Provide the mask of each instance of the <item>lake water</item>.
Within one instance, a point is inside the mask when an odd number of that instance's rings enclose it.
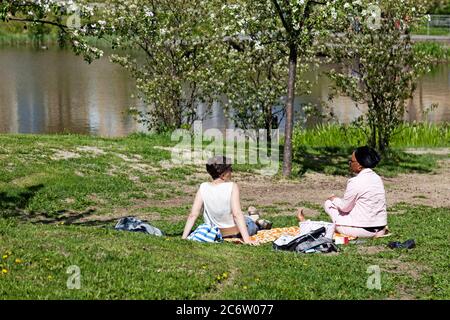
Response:
[[[136,131],[145,130],[125,111],[132,105],[143,107],[141,103],[131,98],[134,90],[134,85],[128,74],[119,66],[113,64],[105,57],[89,65],[69,51],[56,49],[42,50],[24,47],[2,47],[0,51],[0,133],[59,133],[66,132],[98,135],[103,136],[123,136]],[[409,121],[428,121],[436,123],[450,121],[450,65],[440,65],[432,72],[423,77],[420,81],[414,98],[409,104],[405,118]],[[340,122],[349,123],[363,112],[357,109],[349,99],[340,96],[332,104],[333,110]],[[316,71],[307,76],[318,81],[310,97],[297,99],[297,110],[302,102],[327,99],[329,82]],[[204,128],[215,127],[222,129],[232,126],[224,117],[220,105],[216,104],[211,116],[204,123]],[[425,116],[422,111],[433,103],[438,103],[440,107]]]

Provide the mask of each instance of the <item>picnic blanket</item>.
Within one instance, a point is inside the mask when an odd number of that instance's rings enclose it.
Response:
[[[297,236],[300,232],[300,228],[298,227],[286,227],[284,228],[275,228],[267,230],[263,230],[259,231],[254,235],[250,237],[253,242],[254,240],[255,244],[262,244],[272,242],[279,238],[280,237],[286,235],[293,236]]]
[[[255,245],[259,245],[272,242],[276,240],[282,236],[295,236],[299,235],[300,231],[300,227],[294,226],[296,227],[275,228],[268,230],[263,230],[259,231],[256,235],[250,236],[251,240],[255,242]],[[334,241],[338,238],[345,238],[347,237],[349,241],[356,239],[356,238],[337,233],[335,233],[333,237]],[[239,243],[243,242],[239,239],[223,239],[228,242]]]

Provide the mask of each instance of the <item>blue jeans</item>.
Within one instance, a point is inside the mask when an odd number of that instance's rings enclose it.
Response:
[[[245,216],[245,220],[247,228],[249,235],[250,236],[255,235],[259,229],[255,222],[249,217],[247,216]]]

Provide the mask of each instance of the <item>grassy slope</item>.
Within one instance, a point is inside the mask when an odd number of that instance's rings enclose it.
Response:
[[[137,135],[120,139],[105,139],[74,135],[45,135],[41,136],[27,135],[0,135],[0,208],[7,212],[15,213],[17,208],[23,211],[50,216],[57,215],[65,210],[80,211],[86,210],[91,206],[100,203],[99,213],[109,212],[114,207],[126,207],[141,199],[165,200],[184,193],[177,185],[180,181],[194,186],[201,181],[195,176],[196,168],[192,166],[178,167],[163,169],[159,162],[169,160],[171,155],[169,151],[153,148],[155,146],[173,146],[169,136],[145,136]],[[344,143],[341,147],[329,146],[322,140],[323,147],[308,147],[309,139],[299,139],[294,138],[295,152],[295,173],[302,174],[309,171],[346,175],[348,171],[348,159],[352,148]],[[415,171],[424,173],[432,171],[436,164],[437,156],[424,155],[420,156],[395,152],[390,158],[384,159],[378,169],[380,173],[386,176]],[[67,159],[51,160],[64,152],[70,152],[78,156]],[[77,148],[86,146],[99,149],[104,153],[98,154],[87,151],[81,151]],[[252,171],[251,165],[238,165],[234,168],[239,171]],[[185,212],[185,208],[169,210],[171,215]],[[331,138],[336,142],[338,136],[331,132]],[[320,139],[320,135],[313,134],[314,139]],[[147,174],[155,169],[154,174]]]
[[[157,238],[141,234],[123,233],[112,230],[113,221],[107,227],[52,224],[46,225],[19,222],[18,218],[0,219],[0,253],[5,257],[0,260],[1,270],[6,270],[0,277],[0,296],[7,298],[246,298],[252,299],[277,298],[386,298],[391,297],[450,298],[447,267],[449,259],[448,234],[444,231],[449,229],[448,208],[441,209],[401,207],[391,208],[400,214],[390,216],[390,224],[396,235],[392,240],[416,239],[418,247],[412,251],[388,250],[383,246],[392,238],[370,241],[358,246],[348,245],[338,256],[298,256],[294,254],[273,252],[269,245],[257,248],[231,245],[203,245],[179,240],[184,221],[174,222],[167,218],[185,216],[188,206],[166,207],[162,205],[141,210],[158,212],[161,218],[151,222],[166,232],[169,237]],[[98,213],[106,213],[116,207],[126,207],[143,198],[153,198],[156,202],[184,192],[169,181],[181,181],[197,185],[194,167],[162,169],[158,162],[169,158],[171,153],[152,147],[174,145],[167,136],[133,136],[121,139],[105,139],[74,135],[50,136],[16,135],[0,135],[0,204],[3,215],[25,214],[29,216],[31,212],[56,217],[64,210],[81,211],[94,204],[101,208]],[[382,291],[366,289],[367,267],[378,263],[382,271]],[[81,267],[82,290],[68,290],[66,269],[72,264]],[[433,170],[435,157],[411,156],[405,163],[414,163],[407,170],[417,170],[415,163],[428,170]],[[148,175],[133,167],[133,163],[122,158],[139,159],[139,163],[159,170],[153,175]],[[60,150],[76,152],[81,157],[65,160],[50,160]],[[295,225],[294,217],[279,217],[267,216],[278,226]],[[81,146],[97,147],[106,153],[99,155],[77,150]],[[311,166],[307,169],[325,172],[334,165],[328,162],[327,166]],[[380,245],[374,254],[365,253],[361,248]],[[343,170],[346,150],[338,150],[344,158],[335,166]],[[247,166],[240,166],[237,170],[250,170]],[[134,184],[133,177],[138,177],[140,182]],[[323,214],[318,218],[327,220]]]
[[[113,206],[128,206],[132,200],[149,196],[148,192],[152,192],[151,197],[155,199],[163,199],[176,192],[175,188],[165,182],[178,177],[182,177],[191,171],[187,168],[177,168],[166,170],[155,176],[146,175],[138,168],[132,169],[133,163],[139,159],[139,162],[160,169],[159,161],[170,158],[170,152],[152,148],[156,145],[166,145],[171,143],[167,137],[144,137],[136,136],[125,139],[98,139],[75,135],[57,136],[49,136],[3,135],[0,139],[0,195],[4,197],[3,206],[8,208],[8,203],[19,204],[19,208],[40,213],[52,214],[62,210],[82,210],[93,204],[95,200],[90,200],[86,195],[93,195],[104,204],[104,211],[109,210]],[[79,158],[51,160],[51,157],[67,151],[79,154]],[[104,154],[96,155],[89,152],[81,152],[76,149],[80,146],[89,146],[103,150]],[[132,178],[140,178],[140,183],[134,183]],[[131,160],[123,161],[123,157]]]
[[[0,293],[3,298],[106,298],[189,299],[208,298],[261,299],[314,299],[432,298],[439,299],[450,297],[448,262],[450,258],[448,245],[449,239],[445,230],[449,230],[448,209],[413,208],[402,208],[404,213],[390,216],[390,226],[397,231],[395,239],[415,238],[419,246],[411,251],[385,249],[386,239],[372,240],[360,245],[350,245],[343,247],[340,255],[297,255],[293,253],[274,252],[269,245],[258,247],[237,246],[229,244],[217,245],[198,244],[174,238],[160,238],[139,234],[120,232],[105,228],[47,225],[18,224],[13,220],[0,220],[0,253],[12,253],[0,264],[9,272],[0,276]],[[379,265],[382,271],[381,291],[366,289],[367,268],[372,265]],[[67,290],[66,283],[68,278],[67,267],[77,265],[81,270],[81,290]],[[364,248],[378,245],[381,251],[371,254],[364,252]]]

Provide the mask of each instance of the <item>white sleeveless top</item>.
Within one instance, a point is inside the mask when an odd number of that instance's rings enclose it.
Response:
[[[236,226],[232,215],[231,206],[231,197],[233,182],[227,182],[215,185],[204,181],[200,186],[199,190],[203,200],[204,210],[203,215],[205,223],[213,224],[220,228],[230,228]]]

